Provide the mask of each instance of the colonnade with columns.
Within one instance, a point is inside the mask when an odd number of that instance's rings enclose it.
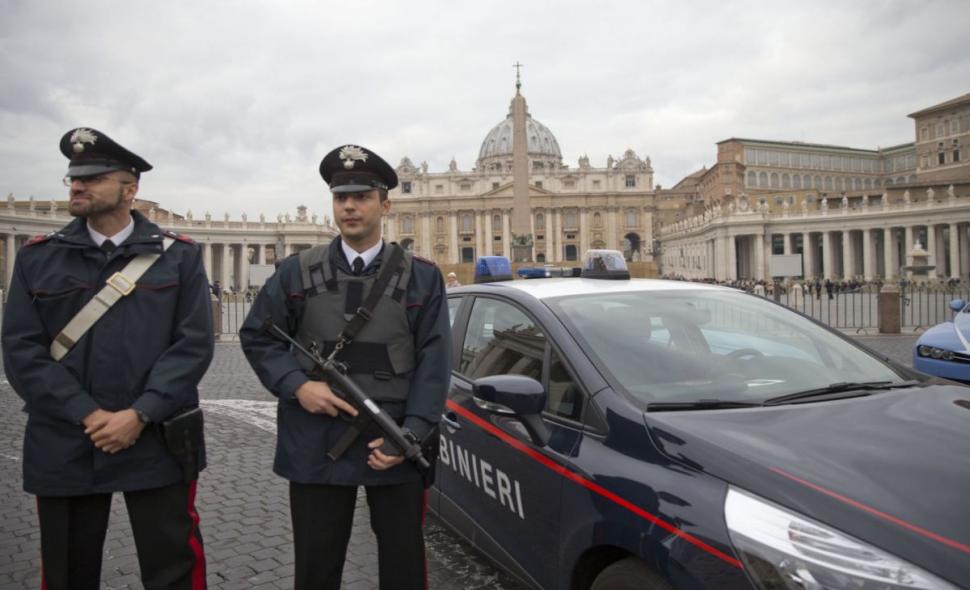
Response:
[[[337,229],[328,225],[300,222],[282,224],[235,222],[214,223],[210,221],[175,220],[175,222],[161,225],[187,235],[199,244],[206,272],[211,282],[219,281],[222,287],[240,291],[245,290],[250,284],[252,264],[264,265],[321,243],[329,243],[337,234]],[[0,210],[0,258],[3,270],[3,290],[10,284],[16,254],[30,238],[57,230],[70,222],[71,218],[66,213],[52,212],[41,215],[35,210]]]
[[[386,239],[409,245],[416,253],[444,264],[454,264],[475,260],[478,256],[499,254],[511,256],[513,236],[511,230],[512,210],[508,208],[461,209],[453,211],[412,211],[398,203],[398,208],[385,219],[384,234]],[[640,239],[640,253],[646,256],[646,246],[652,243],[652,211],[642,206],[611,205],[599,207],[581,206],[533,207],[529,219],[533,243],[532,260],[551,263],[578,259],[587,250],[594,247],[622,250],[624,237],[633,233]],[[623,212],[636,210],[636,222],[630,225]],[[567,248],[572,253],[574,246],[576,257],[567,258]],[[462,256],[463,249],[471,249],[471,256]],[[599,214],[599,224],[594,223],[594,217]],[[464,221],[467,215],[471,221],[468,225]],[[406,216],[410,218],[407,224],[402,223]]]
[[[934,267],[926,271],[928,280],[970,279],[970,207],[967,212],[944,219],[922,221],[888,220],[881,226],[870,220],[860,220],[860,224],[802,224],[800,228],[784,222],[724,224],[707,232],[680,239],[665,239],[662,259],[662,272],[667,275],[698,279],[713,278],[720,281],[742,279],[764,280],[771,278],[769,263],[772,254],[801,254],[804,278],[873,280],[878,278],[888,280],[912,275],[905,267],[914,265],[913,252],[918,245],[925,251],[928,265]]]

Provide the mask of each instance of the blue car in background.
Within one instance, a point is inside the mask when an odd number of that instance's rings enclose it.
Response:
[[[948,379],[970,384],[970,302],[963,299],[956,299],[950,302],[950,307],[955,313],[953,320],[941,323],[927,330],[918,340],[914,347],[913,354],[914,368],[919,371]]]

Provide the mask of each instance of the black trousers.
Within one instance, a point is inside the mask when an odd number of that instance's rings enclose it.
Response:
[[[205,588],[205,561],[198,517],[194,504],[197,481],[187,485],[182,483],[155,489],[125,492],[124,496],[134,537],[143,585],[148,590],[201,590]],[[112,494],[98,494],[85,496],[37,498],[41,534],[43,590],[99,590],[103,550],[110,512]]]
[[[339,590],[348,543],[351,533],[358,486],[316,485],[290,482],[290,499],[295,551],[295,590]],[[404,484],[366,487],[371,527],[377,538],[380,589],[422,590],[426,588],[426,568],[422,527],[426,503],[424,486],[420,480]]]

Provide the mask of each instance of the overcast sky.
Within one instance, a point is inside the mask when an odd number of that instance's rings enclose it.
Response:
[[[442,172],[454,156],[461,170],[471,170],[486,132],[505,117],[514,91],[514,61],[522,61],[523,90],[532,115],[555,133],[569,167],[586,153],[595,167],[628,148],[651,157],[657,183],[668,186],[716,158],[716,142],[731,136],[824,143],[871,149],[913,141],[911,112],[970,92],[970,5],[967,1],[767,2],[568,2],[490,1],[486,2],[252,1],[96,1],[0,0],[0,192],[22,198],[66,198],[60,180],[67,166],[57,147],[61,134],[77,125],[98,128],[156,166],[143,177],[139,196],[181,213],[230,215],[291,212],[302,203],[321,215],[330,213],[330,195],[316,169],[329,149],[348,142],[368,146],[396,166],[404,155]]]

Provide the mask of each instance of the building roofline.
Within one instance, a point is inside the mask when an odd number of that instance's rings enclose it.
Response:
[[[965,94],[938,104],[915,112],[908,115],[911,118],[916,118],[924,115],[931,114],[935,112],[966,104],[970,104],[970,93]]]
[[[781,146],[800,149],[807,148],[817,149],[838,150],[871,155],[878,155],[888,150],[901,148],[908,146],[915,146],[914,142],[900,144],[887,148],[870,149],[862,148],[852,148],[852,147],[794,141],[785,141],[769,140],[746,138],[733,137],[717,142],[717,145],[733,141],[741,143],[761,144]]]

